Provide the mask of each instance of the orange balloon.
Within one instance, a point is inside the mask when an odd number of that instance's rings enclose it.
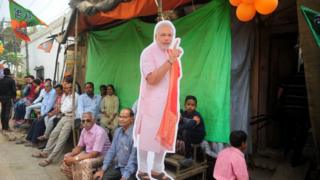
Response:
[[[255,0],[242,0],[242,4],[243,3],[251,4],[255,2]]]
[[[255,5],[254,3],[256,11],[263,15],[266,15],[271,13],[277,8],[278,4],[278,0],[255,0]]]
[[[242,0],[229,0],[229,1],[231,5],[236,7],[237,6],[241,3]]]
[[[253,4],[250,4],[242,3],[237,7],[236,12],[236,14],[239,20],[245,22],[250,21],[255,16],[256,12],[256,11]]]

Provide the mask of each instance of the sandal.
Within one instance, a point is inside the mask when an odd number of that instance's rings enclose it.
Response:
[[[51,161],[46,159],[44,160],[38,163],[40,164],[37,165],[44,167],[49,166],[47,165],[51,164]]]
[[[143,172],[139,172],[137,175],[137,177],[141,180],[151,180],[148,173]]]
[[[9,141],[15,141],[16,139],[16,137],[12,135],[9,135],[8,140]]]
[[[32,154],[32,157],[41,158],[47,158],[48,156],[48,154],[41,152],[37,153]]]
[[[26,142],[23,140],[19,140],[19,139],[15,141],[15,144],[24,144]]]
[[[156,175],[151,173],[151,177],[158,180],[170,180],[172,179],[167,176],[166,175],[164,172],[159,173],[161,174]]]
[[[38,140],[43,141],[47,140],[49,139],[45,136],[41,136],[37,138]]]

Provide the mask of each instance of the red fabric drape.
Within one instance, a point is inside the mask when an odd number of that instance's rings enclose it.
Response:
[[[157,139],[161,144],[163,146],[170,151],[174,151],[174,144],[176,136],[177,127],[177,123],[179,116],[178,112],[179,112],[178,106],[179,96],[179,82],[181,74],[181,70],[179,62],[175,62],[172,66],[171,72],[170,75],[170,79],[169,90],[166,104],[161,122],[160,127],[157,134]]]

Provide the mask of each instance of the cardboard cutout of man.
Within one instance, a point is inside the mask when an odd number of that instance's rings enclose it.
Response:
[[[138,166],[137,177],[140,179],[150,179],[150,176],[155,179],[172,179],[164,172],[164,158],[166,153],[175,151],[174,147],[176,138],[178,117],[179,115],[179,80],[181,77],[180,59],[184,51],[179,46],[180,42],[179,38],[175,39],[175,28],[170,21],[161,21],[155,26],[154,33],[154,42],[144,49],[140,58],[141,79],[140,90],[140,94],[138,104],[138,111],[135,122],[134,129],[135,134],[134,138],[138,151]],[[152,156],[152,152],[154,156],[153,162],[148,156]]]

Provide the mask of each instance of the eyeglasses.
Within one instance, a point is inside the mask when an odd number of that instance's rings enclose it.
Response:
[[[90,119],[85,119],[81,120],[81,122],[82,124],[87,123],[91,123],[93,121]]]

